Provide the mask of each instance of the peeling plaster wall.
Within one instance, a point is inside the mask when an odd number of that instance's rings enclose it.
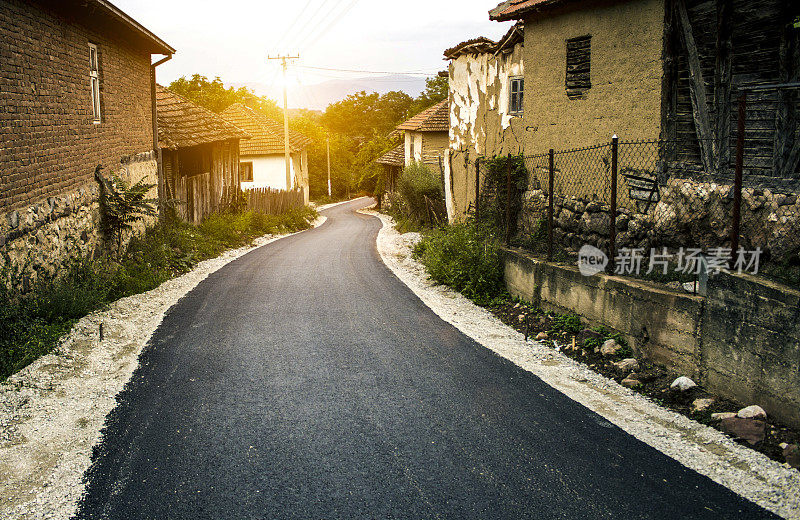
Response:
[[[527,154],[545,153],[552,147],[556,150],[587,146],[609,141],[613,133],[626,140],[658,138],[660,131],[662,64],[661,60],[664,25],[664,0],[603,1],[585,2],[525,20],[525,97],[524,101],[525,123],[532,130],[525,133],[525,149]],[[568,99],[565,88],[566,62],[566,39],[591,34],[591,87],[581,99]]]
[[[450,61],[449,72],[450,107],[450,194],[454,219],[463,216],[475,198],[475,159],[479,156],[489,157],[522,153],[524,126],[522,118],[508,114],[510,97],[509,78],[524,76],[523,58],[524,46],[519,42],[509,54],[494,55],[489,53],[463,55]]]

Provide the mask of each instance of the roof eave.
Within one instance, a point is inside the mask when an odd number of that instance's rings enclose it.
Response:
[[[125,24],[131,29],[138,33],[147,40],[154,44],[155,49],[161,54],[169,55],[174,54],[176,50],[123,11],[111,3],[106,0],[90,0],[103,9],[112,16]]]

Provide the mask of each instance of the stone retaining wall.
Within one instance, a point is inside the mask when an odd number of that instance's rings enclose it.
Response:
[[[791,426],[800,427],[800,296],[800,292],[746,275],[718,275],[709,279],[706,296],[691,295],[646,282],[602,274],[589,277],[582,276],[576,267],[543,262],[517,250],[507,250],[505,265],[506,284],[509,292],[549,310],[574,312],[591,324],[608,326],[624,334],[637,354],[690,377],[717,395],[747,404],[759,404],[772,415]]]
[[[725,246],[731,234],[733,203],[733,188],[731,184],[675,178],[671,178],[659,187],[660,200],[646,208],[641,203],[638,208],[627,196],[628,187],[620,180],[618,207],[616,247],[640,248],[667,247],[707,248]],[[781,193],[767,189],[748,187],[743,189],[741,212],[741,245],[749,250],[759,246],[766,254],[767,259],[781,260],[796,257],[800,246],[800,201],[795,193]],[[603,201],[585,197],[556,195],[554,199],[554,240],[576,251],[583,245],[589,243],[605,250],[609,244],[609,206]],[[518,228],[523,235],[534,235],[547,213],[547,193],[536,186],[525,193]]]
[[[101,230],[99,208],[99,186],[95,183],[89,183],[74,191],[51,197],[22,209],[12,211],[0,216],[0,274],[2,283],[25,290],[38,280],[54,278],[68,262],[95,256],[100,253],[105,245]],[[133,184],[144,177],[149,183],[156,183],[157,164],[154,152],[146,152],[121,159],[121,176]],[[153,224],[151,220],[145,223],[138,223],[127,235],[125,242],[133,235],[142,233],[147,225]],[[155,198],[157,188],[153,188],[150,195]]]

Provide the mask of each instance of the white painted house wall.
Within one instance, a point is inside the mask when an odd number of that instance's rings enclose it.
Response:
[[[284,154],[270,154],[272,155],[250,156],[240,156],[240,162],[253,162],[253,182],[242,182],[240,187],[244,190],[252,188],[257,188],[266,187],[283,190],[287,189],[286,183],[285,162]],[[292,154],[291,169],[292,180],[294,178],[298,159],[297,154]]]
[[[409,165],[413,161],[422,161],[423,135],[421,132],[405,131],[405,148],[404,161],[405,165]],[[413,141],[414,154],[412,158],[411,151],[411,145]]]
[[[496,55],[488,53],[462,55],[450,62],[449,78],[450,104],[450,147],[457,150],[470,149],[480,154],[490,154],[491,150],[483,150],[486,139],[486,128],[484,118],[487,112],[499,114],[501,131],[508,128],[514,115],[509,114],[510,92],[510,78],[524,77],[523,52],[523,44],[516,44],[512,53]]]

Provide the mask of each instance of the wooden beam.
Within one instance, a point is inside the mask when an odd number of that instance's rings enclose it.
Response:
[[[661,151],[663,155],[660,159],[665,164],[670,161],[674,161],[676,133],[676,96],[677,90],[675,30],[674,0],[665,0],[665,14],[662,53],[661,115],[661,139],[665,144]]]
[[[790,89],[780,89],[777,93],[778,98],[775,116],[775,136],[773,152],[773,169],[780,178],[791,178],[797,170],[800,159],[800,145],[796,139],[797,125],[796,103],[797,97],[797,91]],[[792,24],[794,17],[788,6],[784,6],[781,15],[781,35],[778,58],[779,81],[783,83],[798,81],[800,77],[800,44],[797,33]]]
[[[716,153],[715,171],[724,172],[729,168],[731,155],[730,144],[731,114],[732,35],[732,0],[717,0],[717,32],[715,70],[714,78],[715,130]]]
[[[693,117],[703,165],[705,171],[710,173],[716,171],[714,157],[716,153],[716,146],[712,136],[710,120],[708,112],[706,88],[704,81],[698,52],[684,0],[677,0],[676,3],[681,39],[687,54],[690,77],[689,83]]]

